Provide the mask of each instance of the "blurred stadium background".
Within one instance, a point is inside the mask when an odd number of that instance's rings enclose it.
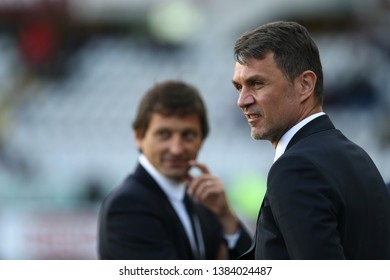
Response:
[[[96,259],[96,238],[97,214],[101,200],[112,188],[116,187],[133,168],[138,154],[132,139],[131,124],[139,98],[154,82],[166,79],[183,79],[198,86],[207,102],[211,124],[211,132],[199,156],[225,183],[234,206],[243,220],[252,228],[264,190],[267,173],[273,159],[273,148],[268,142],[251,140],[248,126],[235,104],[237,96],[230,82],[234,63],[232,52],[234,42],[242,32],[271,20],[294,20],[303,24],[310,30],[319,46],[323,62],[326,89],[325,110],[345,134],[368,151],[378,166],[386,181],[390,181],[390,127],[389,123],[390,83],[390,0],[240,0],[176,0],[0,0],[0,259]]]

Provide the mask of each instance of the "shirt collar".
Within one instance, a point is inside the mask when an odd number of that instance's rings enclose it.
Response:
[[[146,170],[155,180],[163,191],[168,197],[171,201],[172,200],[182,201],[184,197],[186,189],[186,182],[177,182],[166,177],[159,172],[150,162],[146,157],[145,155],[141,154],[139,156],[139,162]]]
[[[282,136],[277,145],[275,153],[274,162],[281,156],[282,156],[286,149],[290,141],[297,132],[304,126],[311,121],[320,116],[325,114],[324,112],[320,112],[309,116],[298,123],[291,128]]]

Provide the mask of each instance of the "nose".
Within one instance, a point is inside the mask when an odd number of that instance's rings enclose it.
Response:
[[[184,147],[182,139],[179,135],[177,135],[171,139],[171,142],[169,148],[171,154],[175,155],[179,155],[184,152]]]
[[[246,107],[247,107],[255,102],[255,100],[253,96],[249,91],[244,88],[242,88],[241,93],[240,91],[239,97],[237,101],[237,106],[242,109]]]

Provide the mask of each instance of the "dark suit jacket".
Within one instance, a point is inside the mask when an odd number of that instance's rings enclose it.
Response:
[[[164,192],[142,166],[138,165],[134,173],[129,176],[120,187],[107,196],[103,202],[101,207],[99,221],[98,247],[99,259],[136,259],[140,260],[149,259],[161,260],[166,259],[194,259],[190,243],[180,220]],[[205,245],[206,259],[215,259],[219,245],[223,240],[223,234],[222,229],[215,215],[203,206],[196,204],[195,209],[200,219]],[[248,249],[251,243],[251,238],[242,226],[242,233],[235,249],[230,251],[230,258],[236,258]]]
[[[272,165],[268,176],[267,191],[259,214],[254,241],[250,250],[241,258],[272,259],[390,259],[390,199],[384,182],[375,165],[365,151],[347,139],[340,131],[335,129],[328,116],[324,114],[305,125],[291,140],[284,154]]]

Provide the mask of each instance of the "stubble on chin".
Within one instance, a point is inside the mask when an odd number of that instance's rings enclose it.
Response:
[[[262,131],[260,131],[257,127],[253,126],[249,127],[251,128],[251,138],[255,140],[260,140],[264,139]]]

